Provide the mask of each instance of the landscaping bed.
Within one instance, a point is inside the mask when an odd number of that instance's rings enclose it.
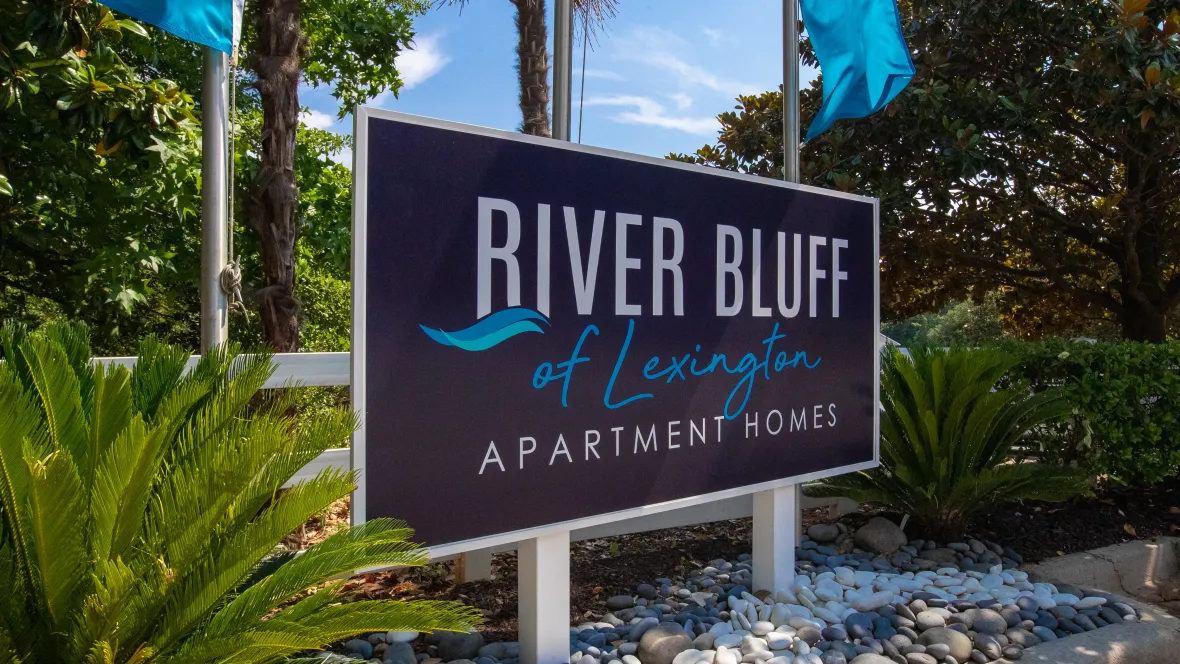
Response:
[[[1119,597],[1069,586],[1034,585],[1014,567],[1026,559],[1012,545],[966,539],[950,547],[912,540],[890,557],[853,551],[852,534],[872,517],[864,507],[824,532],[825,510],[807,510],[803,524],[827,542],[806,541],[797,553],[804,589],[760,606],[748,597],[750,519],[742,519],[572,543],[571,548],[571,661],[583,663],[672,664],[640,650],[643,634],[655,626],[675,622],[661,638],[675,638],[675,631],[685,632],[681,618],[689,620],[691,646],[676,664],[771,661],[832,664],[869,653],[908,664],[926,664],[1020,658],[1025,647],[1137,618],[1136,612]],[[514,664],[516,657],[516,560],[513,552],[493,556],[493,580],[455,585],[451,563],[439,563],[423,568],[365,575],[349,583],[347,593],[364,598],[455,599],[480,608],[487,621],[479,636],[418,638],[405,647],[385,643],[386,635],[371,635],[366,647],[356,640],[350,644],[379,661],[401,664],[391,647],[405,657],[413,649],[414,662],[472,661],[478,664]],[[1161,487],[1156,491],[1139,493],[1105,491],[1097,497],[1063,505],[1011,505],[1008,514],[1015,522],[1026,510],[1033,516],[1005,542],[1045,542],[1042,532],[1071,528],[1097,505],[1137,516],[1168,502],[1174,488]],[[898,604],[896,593],[844,607],[858,610],[853,618],[825,613],[835,585],[857,593],[900,580],[907,601]],[[1122,526],[1095,529],[1083,537],[1066,538],[1059,546],[1132,538]],[[1141,520],[1147,532],[1170,529],[1179,516],[1164,508],[1164,516]],[[938,587],[955,591],[955,598],[923,594],[922,585],[951,584]],[[822,616],[828,627],[811,632],[806,621]],[[969,648],[967,660],[954,659],[950,648]],[[985,524],[1001,515],[984,512],[976,522]],[[347,511],[334,510],[332,517],[342,522]],[[857,641],[849,631],[868,629]],[[811,616],[790,613],[806,606]],[[675,621],[653,612],[668,611]],[[315,527],[303,535],[315,540]]]
[[[715,558],[697,566],[690,556],[696,539],[711,548],[729,521],[670,544],[695,564],[613,596],[601,585],[589,589],[594,607],[575,617],[570,635],[571,662],[586,664],[730,664],[768,662],[772,664],[838,664],[849,663],[959,664],[1021,658],[1025,647],[1139,619],[1136,610],[1120,598],[1100,592],[1033,582],[1016,568],[1020,554],[996,543],[973,540],[941,544],[922,540],[907,541],[901,531],[879,517],[854,533],[843,524],[812,524],[797,554],[799,574],[792,590],[771,596],[751,594],[751,561],[747,553],[733,559]],[[517,664],[519,648],[514,642],[486,643],[498,636],[494,626],[480,635],[431,635],[411,646],[400,640],[413,635],[377,634],[342,645],[344,652],[393,664],[438,663]],[[405,578],[389,592],[413,596],[447,580],[440,566],[419,573],[424,586]],[[575,557],[602,558],[602,540],[579,544]],[[381,592],[381,574],[356,582],[359,593]],[[490,583],[465,585],[461,588],[490,590],[511,580],[508,574]],[[484,601],[455,587],[450,598]],[[509,608],[501,601],[489,618],[499,618]],[[621,547],[607,545],[606,556],[621,555]],[[576,578],[574,600],[583,600]],[[668,537],[668,531],[646,537]]]
[[[1176,533],[1180,526],[1180,480],[1171,480],[1148,488],[1100,487],[1095,496],[1062,503],[1013,503],[984,510],[972,523],[972,531],[979,537],[1000,542],[1020,553],[1024,564],[1137,539],[1147,539]],[[605,612],[608,597],[630,592],[639,583],[701,567],[717,557],[732,560],[750,550],[751,519],[733,520],[571,543],[571,623]],[[355,597],[374,598],[456,599],[482,609],[486,622],[483,631],[489,641],[512,641],[516,639],[517,598],[515,553],[504,553],[493,556],[493,580],[455,585],[451,563],[439,563],[423,568],[365,575],[348,584]],[[326,533],[347,522],[347,505],[341,500],[323,520],[317,520],[287,541],[291,545],[322,540]],[[860,511],[840,519],[853,529],[865,523],[877,511],[863,506]],[[804,510],[805,527],[826,520],[826,509]]]

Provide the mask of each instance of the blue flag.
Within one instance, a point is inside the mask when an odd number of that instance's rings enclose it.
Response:
[[[915,72],[901,29],[896,0],[800,0],[804,25],[816,54],[823,76],[823,105],[810,126],[806,138],[810,140],[825,131],[840,119],[865,117],[882,109],[908,85]]]
[[[186,40],[198,43],[230,54],[240,39],[243,0],[102,0],[101,4],[164,30]]]

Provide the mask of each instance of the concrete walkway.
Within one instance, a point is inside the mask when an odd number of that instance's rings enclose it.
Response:
[[[1142,614],[1140,621],[1109,626],[1056,641],[1041,644],[1025,650],[1021,663],[1052,664],[1175,664],[1180,661],[1180,620],[1153,603],[1164,603],[1180,608],[1176,592],[1180,578],[1180,538],[1161,538],[1152,542],[1138,541],[1058,558],[1025,567],[1032,580],[1054,583],[1065,583],[1083,588],[1097,589],[1121,595]],[[1001,660],[1001,664],[1011,664],[1009,660]]]

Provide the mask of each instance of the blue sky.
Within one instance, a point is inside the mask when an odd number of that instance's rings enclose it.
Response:
[[[734,107],[736,95],[775,90],[782,80],[781,50],[782,0],[620,0],[619,14],[600,34],[587,55],[582,127],[582,143],[657,156],[673,152],[690,152],[715,140],[719,127],[715,115]],[[387,92],[371,102],[371,106],[514,131],[520,123],[516,85],[514,9],[509,0],[471,0],[465,8],[441,7],[415,19],[415,49],[399,56],[398,65],[406,84],[397,98]],[[300,102],[310,110],[304,116],[305,123],[343,133],[351,133],[351,117],[336,122],[337,106],[328,89],[303,86]],[[582,50],[580,39],[575,48],[573,132],[577,141],[579,88],[581,82]],[[814,72],[804,71],[804,82],[814,77]]]

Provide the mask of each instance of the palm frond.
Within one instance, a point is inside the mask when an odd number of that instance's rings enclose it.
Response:
[[[58,450],[43,459],[26,458],[32,472],[27,510],[33,562],[49,619],[55,632],[63,631],[71,627],[79,609],[78,590],[87,575],[89,558],[85,540],[85,516],[82,487],[77,468],[65,450]]]
[[[1023,389],[994,389],[1014,363],[1014,359],[993,349],[913,349],[909,357],[895,350],[887,351],[882,363],[881,469],[833,478],[803,488],[806,494],[820,496],[845,495],[862,502],[875,502],[912,514],[933,528],[952,531],[962,527],[964,518],[981,505],[998,500],[1063,500],[1085,491],[1087,480],[1078,470],[1012,462],[1012,450],[1032,429],[1068,415],[1069,407],[1058,392],[1047,391],[1034,395]]]
[[[271,662],[365,631],[469,629],[478,623],[478,612],[458,604],[378,602],[341,606],[340,583],[291,603],[309,589],[369,566],[410,566],[427,562],[404,523],[380,520],[339,532],[298,556],[275,556],[276,546],[311,517],[356,488],[354,474],[331,469],[286,491],[282,484],[322,451],[344,442],[356,425],[349,412],[296,419],[287,414],[292,395],[256,396],[275,369],[268,355],[242,356],[233,345],[212,350],[186,372],[187,353],[150,339],[141,345],[139,362],[131,373],[121,367],[91,366],[85,329],[65,324],[32,332],[15,325],[0,329],[5,362],[0,365],[0,583],[0,662],[84,662],[88,664],[135,664]]]
[[[140,343],[138,356],[131,382],[133,403],[135,412],[143,413],[147,419],[154,415],[162,400],[172,392],[184,373],[189,354],[181,349],[167,345],[154,336],[150,336]]]
[[[412,534],[403,524],[390,520],[374,520],[360,526],[335,533],[323,542],[312,547],[239,595],[218,613],[206,632],[214,636],[226,635],[263,617],[274,606],[283,604],[307,588],[321,584],[342,574],[351,574],[365,567],[402,567],[419,566],[429,562],[425,552],[407,540]]]
[[[95,461],[88,456],[88,434],[84,415],[78,378],[70,366],[67,356],[60,346],[43,337],[34,335],[21,344],[20,351],[27,363],[35,394],[40,403],[51,445],[56,449],[67,449],[79,465],[86,467]]]
[[[304,523],[309,515],[323,511],[333,502],[350,493],[354,487],[352,474],[333,469],[326,469],[314,478],[296,485],[282,495],[264,512],[240,530],[234,533],[205,559],[197,562],[169,591],[169,599],[158,629],[159,636],[153,644],[159,651],[173,645],[174,635],[185,634],[197,627],[210,611],[226,598],[227,594],[241,583],[255,565],[285,537]]]

